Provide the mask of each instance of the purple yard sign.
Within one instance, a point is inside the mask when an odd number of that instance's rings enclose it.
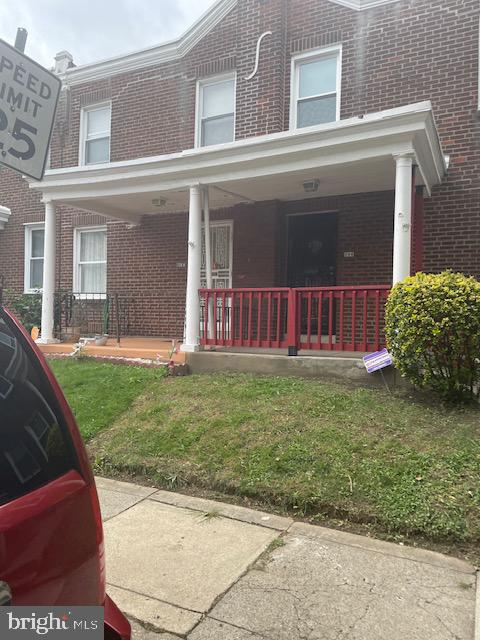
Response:
[[[368,373],[372,373],[385,367],[393,364],[393,360],[387,349],[383,349],[363,357],[363,361],[365,366]]]

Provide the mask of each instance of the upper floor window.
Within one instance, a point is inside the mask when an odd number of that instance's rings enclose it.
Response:
[[[110,139],[111,117],[111,103],[88,107],[82,110],[81,118],[80,137],[80,165],[86,165],[110,162]]]
[[[25,225],[25,257],[24,280],[24,289],[26,293],[31,293],[42,289],[43,285],[44,246],[44,223],[39,224],[29,224]]]
[[[235,76],[229,75],[201,81],[198,83],[197,100],[196,146],[206,146],[230,142],[234,141],[235,113]]]
[[[106,227],[97,227],[79,228],[75,229],[74,248],[74,288],[75,292],[83,294],[106,294],[106,288],[107,232]]]
[[[335,121],[340,118],[341,52],[341,47],[335,47],[300,55],[292,58],[291,95],[291,128],[300,128]]]

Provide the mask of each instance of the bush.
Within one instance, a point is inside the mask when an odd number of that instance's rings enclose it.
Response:
[[[461,274],[447,271],[437,275],[419,273],[394,286],[387,302],[386,313],[386,330],[387,344],[392,353],[395,364],[402,374],[414,384],[422,388],[432,389],[448,400],[471,399],[480,396],[480,282]]]
[[[20,294],[9,291],[6,291],[6,296],[5,304],[17,317],[25,327],[28,332],[30,332],[34,326],[40,327],[41,319],[42,296],[40,293],[24,294]]]

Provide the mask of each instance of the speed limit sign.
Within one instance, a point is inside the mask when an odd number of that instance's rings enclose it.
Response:
[[[59,78],[2,40],[0,40],[0,163],[29,177],[40,180],[43,176],[58,99],[62,83]]]

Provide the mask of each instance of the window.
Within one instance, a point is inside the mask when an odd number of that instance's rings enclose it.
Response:
[[[235,76],[224,76],[221,78],[211,79],[207,81],[202,81],[198,84],[197,103],[196,146],[206,146],[230,142],[234,141],[235,111]]]
[[[81,117],[80,142],[80,164],[85,165],[105,163],[110,161],[110,138],[111,116],[111,104],[104,104],[83,109]]]
[[[0,309],[0,465],[0,505],[13,500],[46,484],[70,470],[78,467],[68,429],[54,393],[36,357],[18,330]]]
[[[299,128],[321,124],[338,120],[340,116],[341,50],[340,46],[313,53],[303,54],[292,59],[291,119],[291,128]]]
[[[75,230],[74,265],[74,288],[76,293],[87,294],[106,294],[106,227],[91,227],[89,228],[80,228]]]
[[[25,225],[25,257],[24,280],[24,289],[26,293],[31,293],[42,289],[43,285],[44,244],[44,225],[43,224]]]

